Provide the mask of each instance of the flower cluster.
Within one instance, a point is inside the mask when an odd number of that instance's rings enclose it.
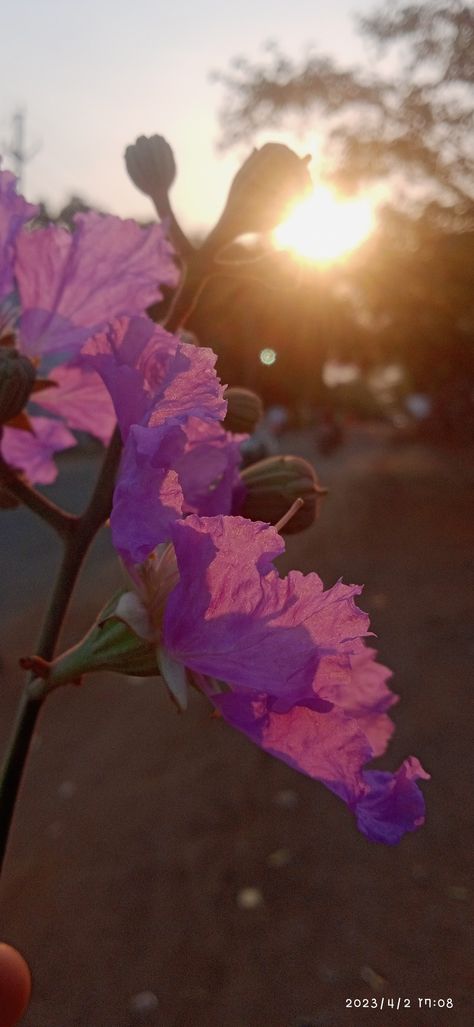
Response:
[[[354,603],[362,589],[339,582],[325,591],[318,575],[292,572],[282,579],[272,563],[285,549],[276,527],[230,514],[237,456],[235,439],[220,428],[224,402],[211,351],[190,346],[140,318],[121,318],[88,342],[82,356],[101,374],[111,394],[126,447],[116,487],[111,523],[113,538],[136,587],[121,595],[109,617],[121,620],[155,652],[156,665],[178,705],[184,708],[189,684],[203,692],[223,718],[269,752],[326,785],[347,803],[367,837],[392,844],[424,821],[424,804],[415,780],[427,776],[416,759],[408,759],[395,774],[364,769],[369,760],[383,753],[394,727],[386,712],[397,700],[386,685],[391,672],[376,662],[376,652],[367,646],[368,618]]]
[[[177,273],[171,248],[160,224],[142,230],[134,221],[90,212],[76,215],[74,232],[54,223],[41,228],[34,223],[38,210],[16,193],[14,176],[9,171],[0,171],[0,342],[12,344],[45,375],[40,389],[33,394],[34,403],[41,411],[29,415],[27,426],[7,423],[2,432],[1,451],[6,461],[26,474],[31,482],[49,483],[56,477],[53,453],[75,445],[74,430],[87,431],[104,443],[109,440],[115,423],[113,407],[107,392],[95,371],[80,365],[78,358],[82,345],[115,314],[143,315],[147,307],[161,297],[160,284],[176,285]]]
[[[376,662],[376,652],[367,646],[368,618],[355,603],[361,587],[339,583],[326,590],[317,574],[292,571],[282,579],[273,562],[285,549],[278,527],[231,513],[242,508],[238,470],[240,438],[224,430],[226,403],[211,351],[188,344],[144,316],[145,309],[157,295],[157,281],[174,281],[174,264],[160,228],[141,230],[133,223],[91,214],[78,216],[74,233],[55,227],[28,229],[33,210],[11,191],[9,177],[3,179],[2,233],[6,263],[0,279],[4,296],[14,291],[18,309],[15,326],[21,352],[36,358],[54,354],[58,363],[48,374],[56,387],[38,393],[34,400],[57,419],[31,417],[34,434],[6,426],[2,441],[3,456],[38,481],[51,480],[51,452],[71,443],[69,428],[85,428],[106,440],[116,417],[124,445],[111,516],[112,538],[134,584],[109,606],[84,643],[49,666],[52,687],[95,667],[120,666],[124,630],[131,643],[122,668],[132,674],[130,653],[137,654],[136,673],[160,673],[176,703],[184,710],[189,685],[203,693],[222,718],[268,752],[325,785],[348,805],[364,835],[392,845],[424,822],[424,802],[416,780],[429,777],[412,756],[394,774],[365,768],[372,758],[384,752],[393,728],[387,712],[396,700],[386,684],[391,672]],[[114,636],[108,661],[107,630]]]

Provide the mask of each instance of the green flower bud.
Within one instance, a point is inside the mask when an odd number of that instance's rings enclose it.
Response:
[[[284,533],[296,533],[310,527],[318,515],[322,496],[328,491],[319,485],[318,479],[311,464],[300,456],[271,456],[254,464],[244,470],[241,475],[246,492],[239,514],[253,520],[259,520],[276,525],[285,515],[296,500],[301,499],[303,504],[285,526]]]
[[[36,374],[35,366],[27,357],[22,355],[15,349],[9,346],[0,346],[0,424],[5,424],[21,412],[29,397],[34,385]]]
[[[249,389],[237,387],[229,387],[224,394],[227,401],[227,413],[223,423],[226,430],[236,433],[247,433],[252,434],[263,415],[263,405],[259,396]]]
[[[49,665],[48,672],[41,675],[46,678],[48,690],[67,683],[79,681],[83,674],[105,670],[112,671],[132,676],[158,676],[160,672],[157,661],[156,645],[137,635],[126,622],[117,615],[117,607],[121,598],[126,593],[118,593],[105,607],[90,630],[78,644],[59,656]]]
[[[154,135],[150,137],[142,136],[138,137],[135,143],[127,147],[125,153],[125,161],[128,174],[137,188],[154,200],[160,195],[168,192],[176,176],[176,166],[172,149],[168,143],[162,136]]]
[[[269,231],[282,221],[293,203],[311,190],[311,179],[304,159],[299,158],[296,153],[284,144],[267,142],[261,149],[255,149],[237,173],[231,185],[224,211],[211,236],[220,246],[226,245],[239,236],[248,233],[259,233]]]

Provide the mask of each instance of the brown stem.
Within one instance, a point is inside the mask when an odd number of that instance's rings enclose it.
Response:
[[[17,475],[13,469],[0,457],[0,480],[10,493],[47,523],[63,538],[69,537],[74,528],[78,518],[66,511],[44,496]]]
[[[47,660],[51,660],[60,633],[73,588],[75,584],[86,552],[99,529],[107,519],[111,510],[115,477],[120,458],[122,445],[119,432],[117,427],[108,448],[90,501],[83,515],[77,519],[64,539],[64,554],[54,590],[39,640],[37,654]],[[3,862],[15,805],[35,726],[44,698],[31,681],[26,685],[19,703],[16,719],[7,749],[0,778],[0,871]]]
[[[195,254],[195,249],[182,229],[175,215],[170,202],[167,191],[161,191],[153,195],[152,199],[159,217],[161,221],[167,221],[169,228],[169,236],[178,254],[185,263]]]

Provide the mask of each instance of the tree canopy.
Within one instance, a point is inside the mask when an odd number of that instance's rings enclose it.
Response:
[[[344,192],[385,180],[387,200],[378,212],[378,229],[352,262],[318,286],[320,302],[328,303],[328,291],[343,286],[352,303],[352,330],[348,329],[346,304],[344,351],[360,361],[398,359],[407,370],[413,387],[437,395],[463,391],[462,417],[468,404],[473,423],[474,336],[474,191],[472,179],[473,135],[474,5],[456,0],[428,0],[424,3],[407,4],[399,1],[358,20],[359,30],[381,57],[389,57],[389,72],[374,72],[375,61],[365,68],[340,68],[331,57],[311,52],[298,61],[286,56],[276,44],[268,44],[261,62],[236,57],[228,70],[215,76],[224,89],[220,146],[224,148],[252,140],[276,128],[288,128],[295,119],[322,136],[327,153],[323,176]],[[314,335],[322,328],[315,312]],[[332,345],[337,357],[338,343],[334,332]]]
[[[281,124],[286,115],[301,114],[324,127],[331,175],[345,186],[403,171],[411,186],[416,185],[424,202],[448,208],[450,218],[464,223],[474,217],[474,193],[470,179],[473,151],[470,133],[474,119],[471,88],[474,77],[474,5],[453,0],[430,0],[426,3],[406,5],[400,2],[358,20],[360,30],[381,55],[390,48],[398,50],[397,72],[389,76],[352,68],[340,68],[332,58],[312,52],[298,62],[284,55],[276,44],[268,44],[264,60],[254,63],[242,57],[236,58],[228,71],[215,75],[226,92],[221,112],[221,146],[225,148]]]

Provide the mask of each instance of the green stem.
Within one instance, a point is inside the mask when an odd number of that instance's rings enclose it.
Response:
[[[109,516],[111,508],[115,478],[121,454],[121,439],[117,428],[109,445],[89,504],[82,516],[77,519],[65,538],[63,558],[49,607],[39,640],[37,654],[47,660],[51,660],[65,618],[70,598],[86,553],[97,532]],[[22,694],[0,776],[0,871],[3,863],[16,801],[33,734],[44,697],[30,680],[26,685]]]

